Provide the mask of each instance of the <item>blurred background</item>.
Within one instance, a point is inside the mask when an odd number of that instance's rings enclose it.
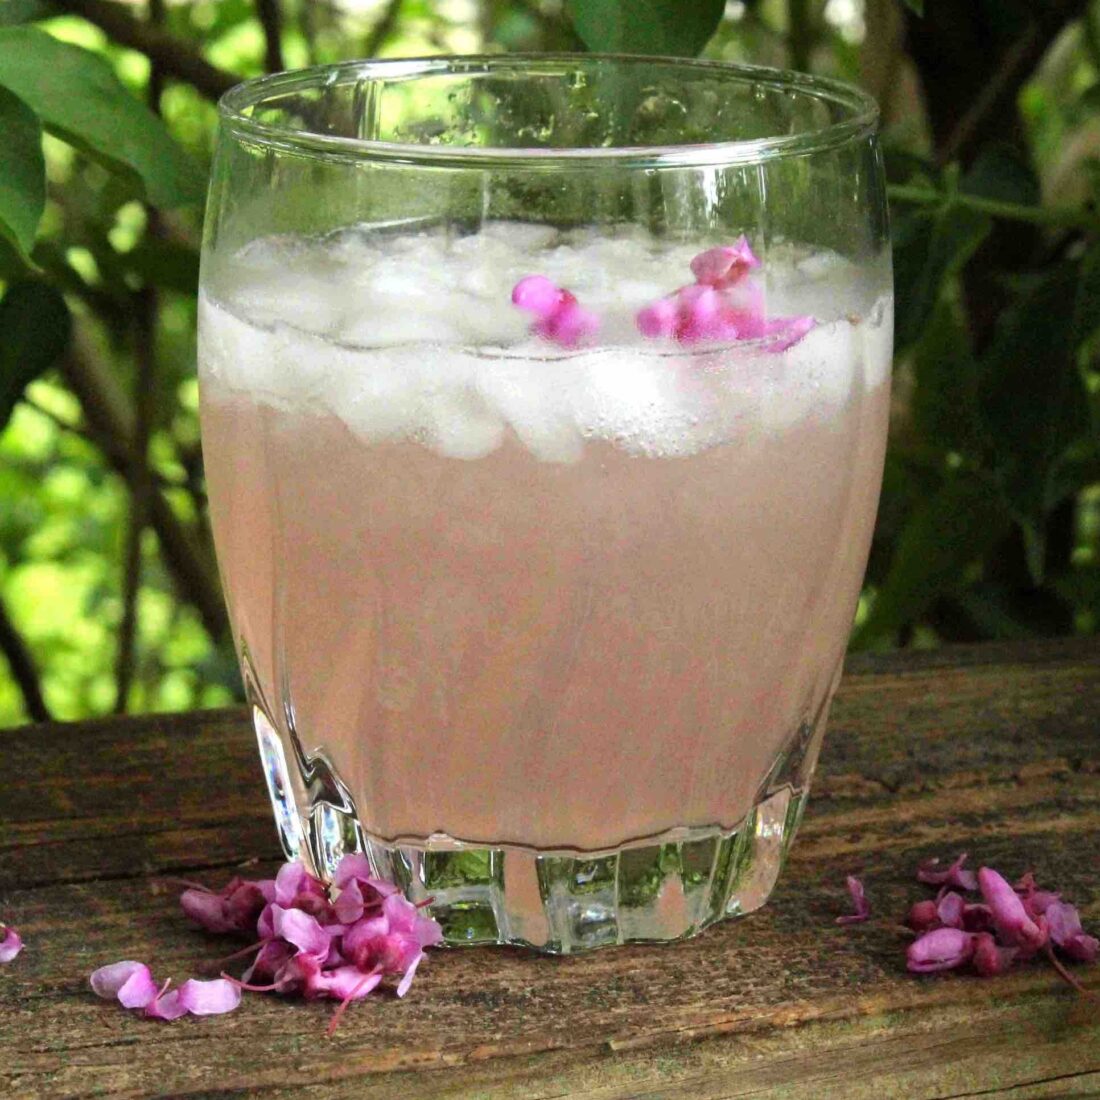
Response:
[[[1095,632],[1100,621],[1100,380],[1095,347],[1100,318],[1100,0],[635,0],[263,0],[0,0],[0,640],[0,723],[223,705],[241,697],[208,529],[198,426],[194,326],[201,204],[219,94],[239,79],[268,71],[355,57],[599,48],[683,53],[833,74],[864,85],[882,104],[891,192],[898,302],[893,422],[880,517],[852,647],[876,648]]]

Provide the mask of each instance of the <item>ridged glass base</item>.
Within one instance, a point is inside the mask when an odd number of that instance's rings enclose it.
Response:
[[[350,793],[322,754],[304,755],[288,715],[287,734],[281,737],[249,684],[254,724],[280,839],[289,858],[300,858],[327,879],[344,853],[365,851],[378,875],[398,883],[413,902],[431,899],[431,914],[441,923],[447,945],[513,944],[560,955],[623,943],[669,941],[691,936],[716,921],[749,913],[764,904],[774,886],[800,820],[824,728],[827,700],[814,719],[797,729],[763,785],[756,803],[735,830],[682,828],[603,851],[540,850],[518,846],[485,847],[438,834],[414,843],[394,843],[371,837],[362,828]]]

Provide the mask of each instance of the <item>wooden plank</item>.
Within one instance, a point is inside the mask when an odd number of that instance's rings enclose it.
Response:
[[[1040,965],[992,982],[953,976],[917,980],[903,972],[904,937],[893,923],[920,892],[911,879],[918,858],[965,849],[1014,873],[1031,867],[1060,884],[1093,924],[1100,921],[1100,651],[1091,641],[859,660],[841,687],[811,809],[771,905],[748,919],[727,923],[690,942],[658,948],[630,947],[556,961],[502,948],[435,952],[406,1002],[380,998],[355,1007],[333,1040],[322,1037],[329,1007],[251,996],[232,1017],[158,1025],[106,1007],[86,992],[87,972],[122,956],[146,959],[159,974],[186,977],[225,944],[188,929],[160,876],[184,872],[217,884],[234,864],[275,854],[248,725],[236,711],[24,729],[0,739],[0,767],[22,780],[5,790],[0,858],[0,913],[20,927],[29,946],[16,964],[0,971],[0,1097],[146,1096],[445,1097],[902,1097],[1090,1095],[1100,1091],[1100,1018]],[[843,875],[862,872],[880,920],[846,930],[832,921],[845,906]]]

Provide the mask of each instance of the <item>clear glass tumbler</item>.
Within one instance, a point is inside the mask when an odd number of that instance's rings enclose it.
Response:
[[[886,433],[892,332],[891,268],[875,106],[863,93],[830,80],[714,63],[599,56],[497,56],[352,63],[269,77],[239,86],[224,97],[203,251],[200,321],[202,428],[212,516],[223,582],[282,846],[325,876],[344,852],[358,849],[435,913],[450,943],[514,943],[562,954],[616,942],[673,940],[764,903],[802,812],[859,592],[879,493]]]

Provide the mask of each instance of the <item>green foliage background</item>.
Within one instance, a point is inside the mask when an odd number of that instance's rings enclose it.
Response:
[[[689,53],[825,72],[865,84],[882,102],[893,209],[898,301],[895,413],[880,518],[853,645],[875,647],[1096,631],[1100,618],[1100,379],[1095,352],[1100,313],[1100,218],[1095,205],[1100,149],[1100,0],[797,0],[336,0],[0,0],[0,552],[0,726],[38,717],[76,718],[119,710],[181,709],[227,703],[240,693],[206,527],[194,367],[195,285],[202,196],[219,92],[243,75],[357,56],[584,48]]]

